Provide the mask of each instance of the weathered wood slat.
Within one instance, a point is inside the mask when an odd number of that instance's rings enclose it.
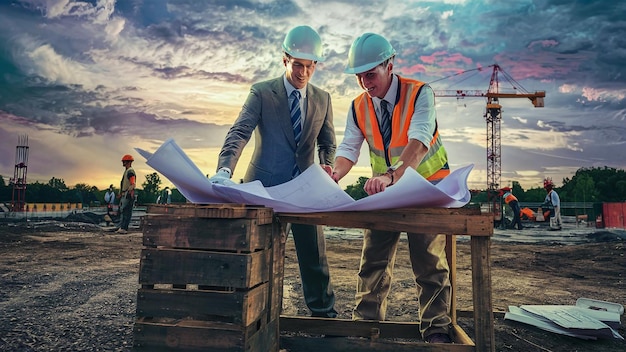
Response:
[[[196,249],[204,249],[220,251],[253,252],[260,249],[266,249],[270,247],[273,228],[271,223],[261,225],[257,219],[219,219],[151,215],[144,217],[143,245],[150,247],[162,247]]]
[[[237,288],[250,288],[269,280],[270,256],[270,250],[242,254],[192,250],[185,250],[162,248],[144,248],[141,253],[139,283],[143,285],[162,284],[195,284],[203,286],[215,286]]]
[[[494,320],[492,304],[490,252],[490,245],[491,241],[490,237],[471,237],[472,286],[473,304],[474,315],[475,337],[476,345],[480,347],[482,351],[490,351],[495,352],[495,343]]]
[[[252,324],[246,328],[234,325],[188,320],[175,323],[166,323],[141,320],[136,321],[134,328],[134,351],[148,351],[152,352],[169,351],[179,352],[184,351],[204,351],[229,352],[236,351],[253,352],[278,351],[278,320],[267,323],[263,323],[265,319],[261,318],[258,324]]]
[[[276,213],[282,222],[317,224],[350,228],[365,228],[392,231],[404,231],[411,230],[419,233],[456,235],[489,236],[493,235],[493,217],[489,214],[480,214],[480,210],[472,209],[422,208],[403,209],[384,210],[373,212],[325,212],[305,214],[299,213]]]
[[[147,214],[154,214],[192,217],[201,218],[226,218],[231,219],[240,218],[257,219],[261,225],[273,222],[273,209],[260,206],[248,206],[244,204],[222,204],[200,205],[195,204],[173,205],[151,204],[147,206]]]
[[[421,342],[414,342],[396,341],[384,339],[371,340],[364,338],[349,337],[339,338],[308,337],[296,336],[289,336],[281,335],[280,340],[280,348],[288,351],[307,352],[317,352],[321,351],[328,352],[475,352],[475,347],[470,345],[450,344],[432,344]]]
[[[306,317],[292,317],[284,315],[280,317],[280,328],[282,332],[297,332],[306,333],[314,335],[327,335],[351,337],[378,338],[396,338],[417,340],[421,341],[419,330],[419,323],[415,322],[382,321],[337,319]],[[454,324],[451,332],[451,336],[456,343],[462,342],[472,345],[474,344],[458,325]]]
[[[258,320],[267,309],[267,304],[269,296],[269,284],[265,283],[250,290],[238,291],[217,291],[162,289],[142,289],[138,290],[136,316],[140,318],[165,318],[180,319],[185,318],[197,320],[226,322],[247,326]]]

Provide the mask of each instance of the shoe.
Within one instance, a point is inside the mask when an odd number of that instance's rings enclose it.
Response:
[[[452,343],[452,342],[448,334],[440,333],[436,333],[426,337],[425,340],[428,343],[443,343],[447,344]]]
[[[128,232],[127,230],[123,229],[119,228],[121,229],[119,229],[114,233],[123,234],[127,234]]]

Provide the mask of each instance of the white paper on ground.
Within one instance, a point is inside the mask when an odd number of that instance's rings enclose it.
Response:
[[[568,336],[589,340],[596,340],[597,336],[586,335],[581,333],[577,333],[561,327],[550,320],[541,316],[538,316],[525,311],[518,307],[514,306],[509,306],[509,312],[505,312],[505,320],[510,320],[519,322],[537,327],[543,330]]]
[[[612,302],[604,301],[582,297],[577,299],[576,306],[580,307],[599,311],[610,312],[615,313],[619,316],[624,314],[624,308],[621,304]]]
[[[408,169],[398,183],[383,192],[355,201],[340,188],[324,171],[319,165],[313,165],[296,178],[280,185],[265,188],[259,181],[229,186],[213,185],[172,139],[168,139],[152,154],[146,151],[136,148],[139,153],[146,158],[147,164],[170,180],[183,195],[192,203],[239,203],[271,207],[277,212],[286,212],[301,213],[335,211],[366,211],[407,207],[445,207],[450,208],[461,207],[469,202],[471,197],[467,184],[467,179],[473,167],[473,164],[457,169],[437,185],[433,185],[412,169]]]
[[[551,328],[567,331],[569,335],[573,334],[578,335],[608,338],[624,339],[617,331],[596,317],[608,318],[610,322],[615,320],[614,313],[606,312],[599,313],[592,310],[570,305],[523,305],[518,308],[516,307],[509,307],[511,314],[505,315],[505,319],[521,321],[519,315],[524,315],[524,322],[544,329],[547,321],[556,325]]]

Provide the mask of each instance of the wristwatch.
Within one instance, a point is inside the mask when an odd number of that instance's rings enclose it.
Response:
[[[397,169],[401,166],[403,165],[403,161],[399,160],[398,161],[389,167],[386,172],[385,175],[389,175],[391,179],[391,183],[387,186],[389,186],[393,185],[395,181],[394,174]]]

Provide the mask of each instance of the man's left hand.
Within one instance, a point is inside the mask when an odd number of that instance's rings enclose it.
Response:
[[[390,185],[392,181],[390,177],[387,174],[379,176],[373,177],[367,180],[364,186],[364,189],[368,195],[376,194],[377,193],[382,192]]]

